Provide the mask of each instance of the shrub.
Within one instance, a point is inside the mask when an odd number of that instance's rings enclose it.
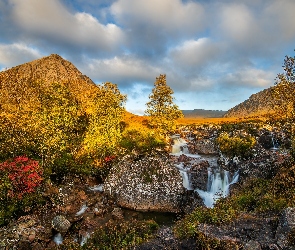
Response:
[[[165,142],[155,135],[151,130],[128,129],[124,131],[121,142],[120,143],[121,147],[122,147],[127,150],[128,153],[132,152],[143,153],[151,152],[153,149],[158,148],[162,148],[165,146]]]
[[[142,243],[152,236],[153,233],[157,230],[159,226],[156,222],[152,220],[148,221],[141,221],[134,220],[120,223],[114,222],[109,222],[103,227],[97,229],[91,237],[83,247],[83,249],[133,249],[133,247]]]
[[[0,164],[0,181],[1,179],[0,188],[1,191],[0,196],[0,224],[3,224],[12,214],[17,213],[32,205],[38,201],[38,195],[36,192],[40,186],[42,182],[43,169],[40,167],[38,162],[29,158],[25,156],[19,156],[1,163]]]
[[[254,146],[256,142],[255,138],[249,135],[242,136],[242,135],[231,136],[227,133],[223,133],[221,134],[220,134],[216,141],[221,151],[221,152],[230,157],[239,156],[243,158],[248,158],[252,155],[251,150]]]

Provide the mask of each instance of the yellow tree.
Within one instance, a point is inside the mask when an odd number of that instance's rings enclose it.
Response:
[[[284,60],[284,66],[283,64],[284,73],[278,74],[276,80],[276,85],[273,89],[273,94],[276,108],[277,108],[279,116],[286,119],[291,125],[292,147],[292,154],[295,159],[295,130],[294,126],[295,110],[295,57],[286,56]]]
[[[124,105],[127,96],[121,94],[116,85],[108,82],[101,86],[92,94],[91,103],[88,110],[89,116],[89,125],[82,144],[83,146],[83,152],[80,153],[88,158],[95,159],[99,162],[105,157],[113,154],[116,150],[119,143],[121,139],[121,122],[123,118],[123,114],[125,110]]]
[[[286,56],[284,60],[284,64],[283,69],[284,69],[284,73],[278,74],[276,79],[275,88],[273,88],[273,92],[274,96],[275,104],[279,113],[280,117],[290,118],[294,118],[295,116],[295,62],[295,58],[293,57]]]
[[[166,75],[161,75],[156,78],[152,92],[149,97],[150,101],[146,104],[147,108],[145,112],[150,118],[149,124],[158,131],[161,135],[165,135],[175,129],[175,123],[177,119],[183,117],[183,115],[176,104],[174,104],[173,91],[166,83]]]

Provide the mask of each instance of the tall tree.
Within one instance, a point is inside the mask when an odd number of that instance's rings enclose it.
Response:
[[[149,124],[154,128],[161,134],[164,135],[171,131],[175,128],[175,123],[176,119],[183,117],[183,115],[176,104],[174,104],[173,91],[166,83],[166,75],[161,75],[156,78],[152,92],[149,97],[150,101],[146,104],[147,108],[145,112],[150,118]]]
[[[279,113],[281,117],[291,118],[295,118],[295,59],[294,57],[286,56],[284,60],[284,64],[283,66],[284,72],[277,75],[274,91],[273,90],[274,94],[275,103],[280,113]]]
[[[284,66],[283,64],[284,73],[278,74],[276,79],[275,88],[273,88],[274,97],[275,103],[276,108],[278,109],[278,113],[280,117],[287,119],[291,125],[292,146],[292,150],[291,152],[294,159],[295,159],[295,128],[294,124],[295,116],[295,57],[286,56],[284,60]]]

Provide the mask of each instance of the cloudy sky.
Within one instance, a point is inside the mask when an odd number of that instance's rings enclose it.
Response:
[[[273,85],[276,74],[282,72],[282,66],[285,55],[295,56],[295,0],[0,0],[0,70],[14,66],[55,53],[72,62],[82,73],[87,75],[96,83],[109,81],[118,84],[120,91],[128,95],[127,110],[137,114],[142,114],[156,77],[160,74],[167,74],[167,83],[174,91],[175,101],[181,109],[206,109],[227,110],[248,98],[252,94]]]

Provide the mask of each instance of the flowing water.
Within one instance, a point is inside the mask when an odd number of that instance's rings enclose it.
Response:
[[[214,162],[208,170],[207,190],[193,189],[190,178],[190,167],[184,167],[184,165],[182,162],[174,165],[179,171],[183,179],[183,186],[188,190],[193,190],[198,193],[201,198],[202,198],[204,203],[206,207],[213,207],[216,201],[222,197],[228,196],[229,192],[230,185],[234,184],[234,183],[238,182],[239,175],[237,171],[232,177],[231,177],[229,172],[224,170],[218,166]],[[173,140],[172,150],[171,154],[175,156],[179,156],[183,154],[190,157],[195,158],[201,158],[197,155],[190,154],[187,146],[187,142],[178,135],[175,135],[170,138]]]
[[[230,182],[230,173],[220,168],[218,169],[208,169],[208,174],[207,189],[206,191],[198,189],[195,190],[203,200],[204,203],[206,207],[208,207],[212,208],[217,200],[221,198],[221,197],[225,197],[228,196],[229,192],[230,185],[231,185],[237,182],[239,177],[238,172],[236,172]]]

